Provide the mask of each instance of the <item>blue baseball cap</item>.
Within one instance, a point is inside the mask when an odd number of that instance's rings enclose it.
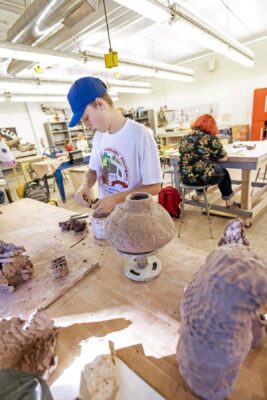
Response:
[[[80,120],[82,116],[87,105],[91,103],[98,97],[102,96],[107,90],[104,84],[100,79],[93,77],[83,77],[74,82],[74,83],[71,87],[67,96],[70,105],[73,113],[73,115],[69,123],[69,127],[74,127]]]

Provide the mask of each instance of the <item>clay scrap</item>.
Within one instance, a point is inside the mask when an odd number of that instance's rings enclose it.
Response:
[[[0,319],[0,368],[12,368],[35,373],[47,379],[50,373],[56,368],[57,360],[55,356],[56,336],[56,329],[53,321],[49,320],[43,311],[38,311],[27,321],[23,320],[18,317],[14,317],[5,319]]]
[[[101,400],[115,400],[119,388],[117,372],[116,368],[111,355],[103,355],[97,357],[94,361],[86,365],[81,373],[80,394],[81,399]]]
[[[240,219],[236,218],[231,220],[227,223],[227,224],[224,231],[223,237],[219,240],[218,245],[219,246],[230,244],[236,244],[234,243],[241,244],[247,246],[249,246],[249,242],[246,237],[245,227],[243,221]]]
[[[82,232],[86,229],[87,223],[87,221],[85,220],[73,219],[69,219],[69,220],[61,222],[59,222],[59,226],[62,230],[63,231],[68,231],[72,230],[76,232]]]
[[[0,240],[0,290],[6,291],[10,293],[14,291],[16,287],[25,282],[30,280],[33,272],[33,265],[30,260],[28,255],[22,254],[27,250],[22,246],[17,246],[12,243],[6,243]]]
[[[62,278],[66,276],[69,272],[69,271],[66,259],[64,255],[62,256],[53,258],[51,263],[51,267],[53,274],[55,278]]]
[[[192,390],[203,399],[210,400],[224,400],[231,391],[241,365],[250,350],[254,340],[262,335],[262,325],[256,317],[256,310],[267,302],[267,265],[265,261],[244,245],[234,244],[220,247],[210,253],[206,259],[205,263],[195,275],[185,290],[181,306],[181,316],[180,335],[177,348],[177,359],[181,373]]]

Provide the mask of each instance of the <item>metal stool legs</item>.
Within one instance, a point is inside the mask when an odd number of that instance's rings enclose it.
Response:
[[[182,196],[182,200],[180,206],[181,211],[180,216],[180,222],[179,226],[178,237],[180,238],[182,224],[184,219],[184,206],[185,202],[186,190],[185,188],[181,187]],[[211,218],[209,210],[209,205],[207,197],[207,188],[204,188],[203,191],[205,203],[205,207],[209,224],[210,235],[211,239],[213,239],[213,235],[212,228]]]
[[[184,214],[185,194],[185,189],[183,188],[181,188],[182,192],[182,202],[180,204],[180,210],[181,208],[180,217],[180,222],[179,227],[178,236],[180,239],[181,227],[183,222]]]
[[[207,197],[207,189],[204,189],[205,206],[207,214],[207,217],[209,222],[209,226],[211,239],[213,239],[212,229],[211,220],[209,209],[209,205]]]

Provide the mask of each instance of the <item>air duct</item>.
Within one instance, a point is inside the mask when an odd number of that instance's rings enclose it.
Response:
[[[66,21],[68,25],[80,19],[96,10],[98,0],[35,0],[25,11],[21,16],[9,30],[7,34],[7,41],[14,43],[26,44],[31,45],[39,41],[42,37],[46,36],[53,31],[60,28]],[[22,63],[24,68],[30,63],[18,61],[12,61],[8,67],[7,72],[10,74],[15,74],[19,67],[20,71]]]

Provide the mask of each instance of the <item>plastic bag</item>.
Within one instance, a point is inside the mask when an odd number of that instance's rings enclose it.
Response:
[[[35,374],[27,372],[23,372],[13,369],[0,369],[0,399],[3,400],[53,400],[50,390],[46,382],[40,377]]]

